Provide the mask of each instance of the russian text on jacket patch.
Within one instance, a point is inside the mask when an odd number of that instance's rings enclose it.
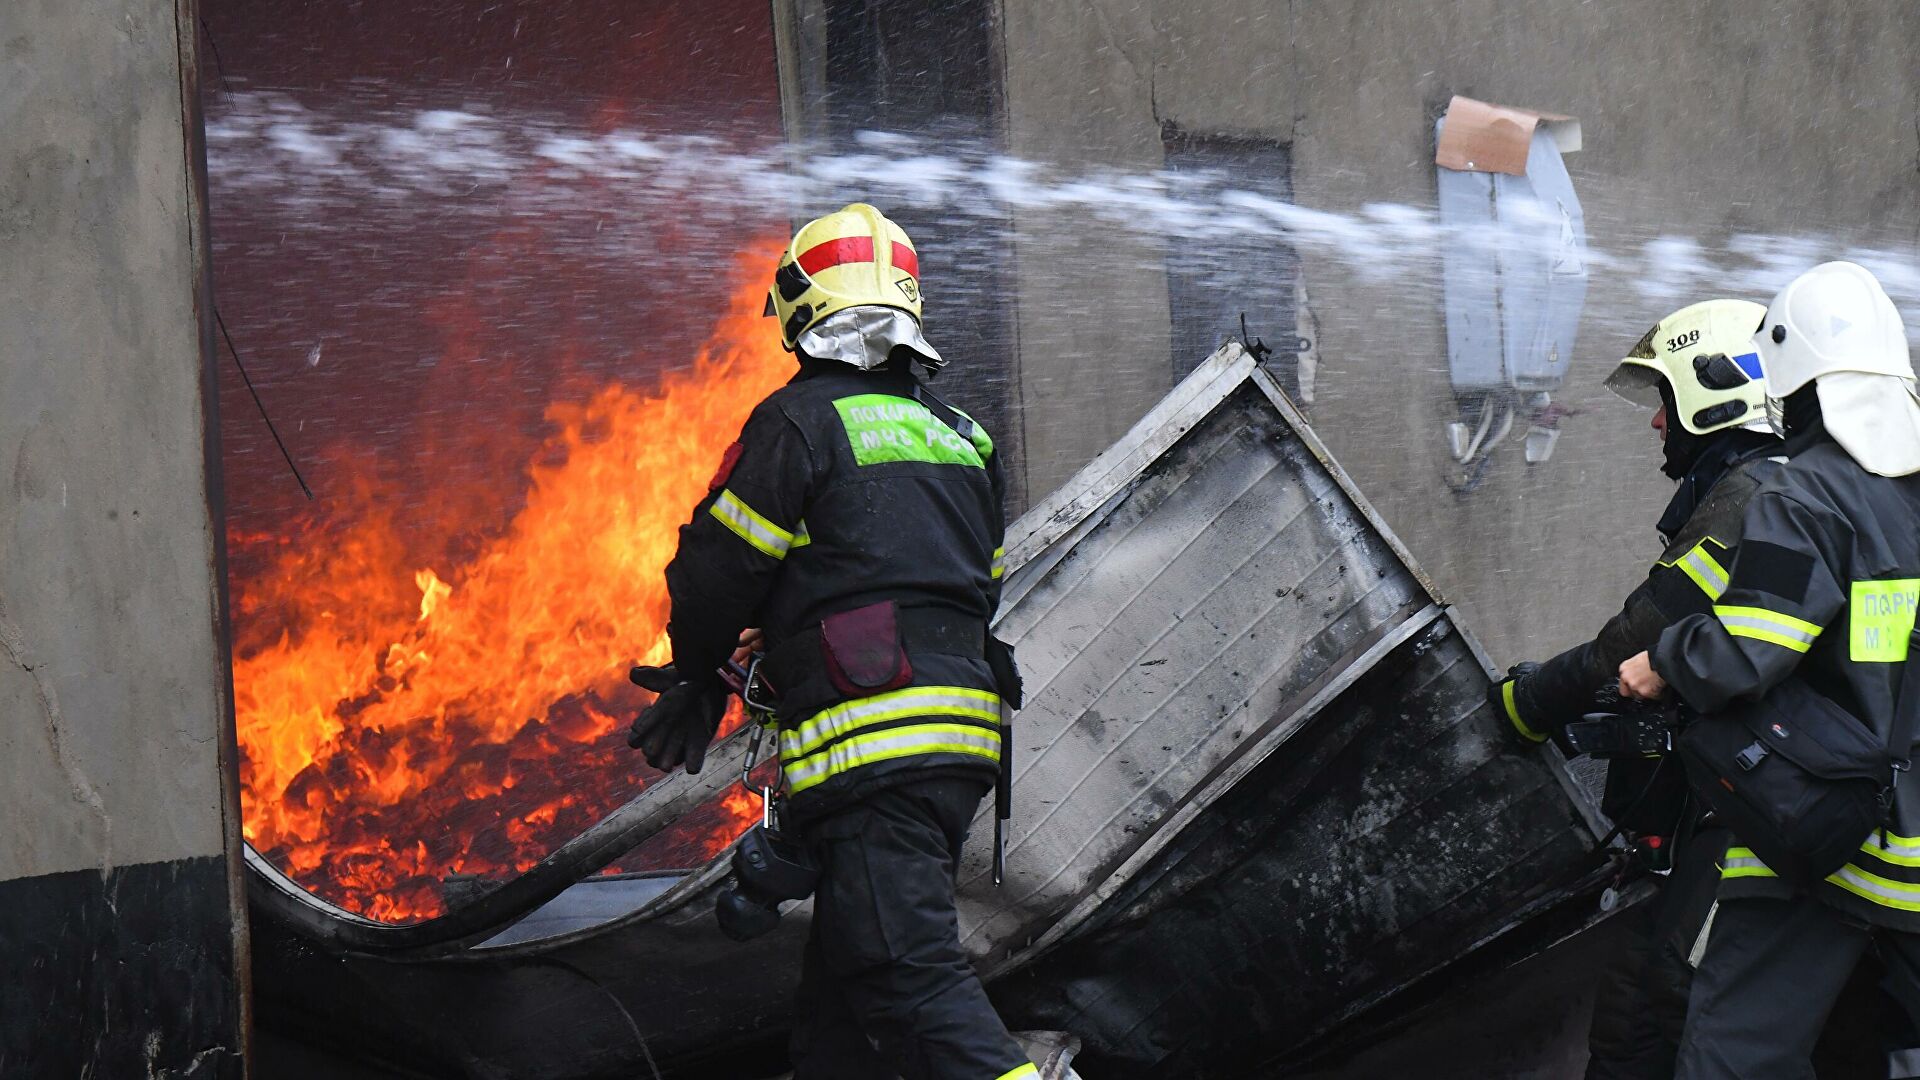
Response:
[[[856,464],[861,466],[900,461],[914,461],[984,468],[981,450],[933,415],[926,407],[908,398],[873,394],[836,399],[834,403],[847,433]]]
[[[1850,659],[1856,662],[1901,662],[1907,659],[1909,637],[1915,625],[1916,604],[1920,602],[1920,578],[1852,582],[1849,618],[1850,636]]]

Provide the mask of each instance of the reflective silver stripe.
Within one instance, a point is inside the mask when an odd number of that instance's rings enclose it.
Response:
[[[1800,652],[1806,652],[1820,633],[1820,627],[1796,618],[1754,607],[1733,607],[1714,605],[1714,613],[1730,634],[1766,641]]]
[[[1878,855],[1888,855],[1900,860],[1911,859],[1920,860],[1920,838],[1909,838],[1887,833],[1883,844],[1881,831],[1876,829],[1862,846],[1863,850]]]
[[[1908,1048],[1888,1051],[1886,1076],[1899,1078],[1920,1076],[1920,1048]]]
[[[1718,599],[1725,591],[1728,585],[1728,573],[1698,545],[1683,558],[1689,574],[1712,599]]]
[[[793,542],[793,535],[779,527],[747,505],[729,490],[723,490],[710,509],[710,513],[731,531],[762,552],[777,559],[784,559]]]
[[[1774,621],[1744,616],[1720,615],[1720,621],[1729,628],[1741,627],[1768,631],[1809,645],[1816,639],[1816,635]]]
[[[1721,864],[1722,878],[1751,877],[1770,877],[1778,876],[1747,848],[1734,847],[1729,849]]]
[[[784,760],[800,759],[827,742],[878,723],[918,716],[958,716],[998,724],[1000,717],[1000,698],[992,692],[960,687],[915,687],[855,700],[823,710],[793,729],[780,734],[780,750]]]
[[[1903,910],[1920,911],[1920,886],[1879,878],[1848,864],[1825,879],[1873,902]]]
[[[823,752],[783,766],[790,790],[797,794],[826,780],[864,765],[905,757],[939,753],[971,754],[999,761],[1001,752],[1000,733],[969,725],[939,723],[890,729],[858,736],[832,746]]]

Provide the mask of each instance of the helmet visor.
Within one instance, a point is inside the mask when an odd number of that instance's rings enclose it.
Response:
[[[1666,374],[1653,361],[1636,357],[1629,357],[1622,360],[1604,382],[1606,387],[1627,401],[1645,408],[1658,409],[1663,403],[1661,389],[1666,381]]]

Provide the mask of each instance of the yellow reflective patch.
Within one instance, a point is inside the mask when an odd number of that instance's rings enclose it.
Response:
[[[1892,663],[1907,660],[1909,638],[1915,625],[1916,604],[1920,604],[1920,578],[1852,582],[1849,621],[1850,659],[1856,662]]]
[[[967,440],[938,418],[925,406],[910,399],[881,394],[865,394],[834,400],[856,462],[860,466],[909,461],[984,467],[983,454],[978,443]],[[976,425],[975,434],[984,435]]]

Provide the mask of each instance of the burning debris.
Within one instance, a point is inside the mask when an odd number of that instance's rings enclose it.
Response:
[[[689,370],[668,373],[651,393],[616,383],[545,411],[554,429],[525,463],[525,500],[510,520],[449,522],[463,556],[431,567],[411,564],[390,508],[403,494],[364,478],[349,500],[324,502],[285,539],[234,534],[235,559],[235,686],[247,841],[293,878],[328,901],[382,921],[411,921],[440,913],[444,879],[456,874],[496,879],[522,871],[628,799],[653,778],[622,738],[637,699],[624,674],[631,661],[665,661],[666,594],[660,577],[684,518],[754,401],[786,379],[793,365],[760,318],[768,248],[745,253],[734,296]],[[623,869],[697,865],[729,843],[758,809],[739,793],[681,823],[623,861]]]
[[[1019,645],[1026,675],[1004,886],[995,887],[985,846],[965,854],[957,871],[963,942],[1010,1025],[1078,1036],[1088,1073],[1119,1078],[1236,1075],[1376,1030],[1387,1004],[1471,956],[1521,957],[1585,923],[1597,888],[1592,810],[1556,756],[1506,749],[1486,702],[1488,668],[1470,637],[1309,430],[1269,374],[1231,343],[1191,375],[1127,436],[1008,528],[1006,589],[995,632]],[[780,1040],[814,902],[794,905],[767,935],[742,943],[723,938],[714,915],[730,860],[653,875],[593,875],[637,836],[720,837],[749,739],[740,731],[716,743],[701,775],[665,778],[536,868],[426,926],[374,926],[343,917],[255,864],[252,885],[256,998],[265,1026],[306,1032],[327,1003],[316,1044],[447,1070],[479,1063],[504,1075],[570,1080],[620,1075],[742,1076]]]

